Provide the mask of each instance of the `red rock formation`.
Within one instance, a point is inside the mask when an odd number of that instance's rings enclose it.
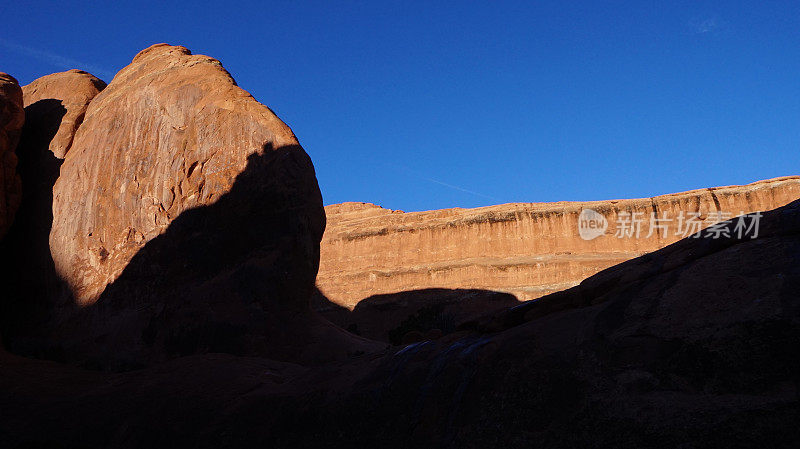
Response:
[[[133,256],[149,241],[161,233],[183,211],[215,202],[230,189],[237,175],[244,170],[248,157],[271,149],[297,145],[295,135],[272,112],[239,87],[216,59],[191,53],[187,48],[160,44],[141,51],[91,103],[54,188],[54,222],[50,243],[57,270],[70,285],[79,304],[91,304],[122,271]],[[317,212],[314,225],[315,232],[322,233],[324,218]],[[314,199],[295,198],[298,207]]]
[[[744,186],[719,187],[642,199],[588,202],[510,204],[472,209],[453,209],[408,213],[394,211],[363,203],[349,203],[326,206],[328,225],[322,243],[322,254],[318,285],[323,294],[336,305],[350,309],[367,296],[430,288],[461,288],[494,290],[515,294],[519,300],[527,300],[568,288],[603,269],[665,246],[688,235],[676,233],[680,213],[699,212],[703,229],[717,219],[716,212],[734,215],[777,208],[800,197],[800,177],[795,176],[759,182]],[[605,235],[585,241],[579,234],[578,222],[582,210],[590,208],[605,216],[609,225]],[[615,233],[622,220],[622,213],[634,213],[643,220],[640,237],[616,238]],[[668,226],[666,235],[662,229],[648,235],[651,212],[659,218],[665,215],[673,222],[659,222]]]
[[[12,223],[21,198],[21,181],[16,171],[17,159],[15,151],[21,132],[25,117],[22,105],[22,92],[16,79],[5,73],[0,72],[0,240],[5,235]]]

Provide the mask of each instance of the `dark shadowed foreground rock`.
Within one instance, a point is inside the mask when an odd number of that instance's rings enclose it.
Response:
[[[185,357],[139,371],[115,374],[84,371],[63,365],[0,354],[0,444],[57,447],[334,447],[625,447],[796,447],[800,441],[798,388],[800,370],[800,200],[789,205],[764,214],[757,239],[690,238],[599,273],[574,288],[494,315],[469,330],[383,352],[371,352],[344,362],[311,367],[222,354]]]
[[[4,237],[12,223],[21,198],[21,181],[16,171],[17,159],[15,151],[21,132],[25,117],[22,105],[22,92],[16,79],[5,73],[0,72],[0,240]]]
[[[508,293],[476,289],[440,289],[432,288],[377,295],[363,299],[351,311],[332,302],[319,291],[313,298],[312,305],[322,316],[341,327],[353,333],[370,339],[397,344],[425,339],[434,339],[475,325],[482,318],[519,304],[516,297]]]

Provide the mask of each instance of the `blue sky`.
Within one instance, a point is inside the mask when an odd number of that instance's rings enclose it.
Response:
[[[289,123],[314,161],[326,204],[362,200],[405,211],[504,203],[641,197],[710,186],[746,183],[765,178],[796,174],[800,165],[800,2],[675,1],[665,2],[412,2],[185,2],[168,6],[157,2],[25,2],[4,2],[0,7],[4,25],[0,31],[0,70],[13,74],[24,84],[46,74],[71,68],[87,69],[107,81],[141,49],[157,42],[185,45],[194,52],[219,58],[240,84]]]

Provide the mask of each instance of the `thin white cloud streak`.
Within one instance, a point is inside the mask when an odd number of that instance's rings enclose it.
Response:
[[[4,47],[9,50],[41,61],[51,65],[65,70],[72,69],[79,69],[87,71],[108,81],[114,76],[114,72],[110,70],[90,64],[88,64],[47,51],[18,44],[0,37],[0,46]]]
[[[407,167],[393,164],[384,164],[393,168],[399,172],[403,172],[416,178],[436,184],[458,191],[494,201],[498,201],[496,198],[455,185],[441,181],[437,179],[426,176]]]
[[[722,21],[715,17],[700,19],[702,18],[694,18],[689,21],[689,25],[695,34],[704,34],[717,31],[725,24]]]

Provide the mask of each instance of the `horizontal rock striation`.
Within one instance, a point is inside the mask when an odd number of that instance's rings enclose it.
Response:
[[[451,209],[406,213],[364,203],[345,203],[326,206],[328,225],[323,239],[320,271],[317,280],[318,287],[330,302],[352,310],[361,299],[374,295],[429,288],[461,288],[494,290],[515,294],[519,300],[529,300],[576,285],[582,280],[606,268],[665,246],[721,221],[746,213],[769,210],[782,206],[800,197],[800,177],[791,176],[756,182],[748,185],[702,189],[650,198],[587,202],[517,203],[470,209]],[[579,232],[579,219],[584,209],[593,209],[607,220],[605,234],[590,239],[583,239]],[[637,221],[639,229],[638,238],[635,231]],[[324,302],[317,308],[325,310]]]

